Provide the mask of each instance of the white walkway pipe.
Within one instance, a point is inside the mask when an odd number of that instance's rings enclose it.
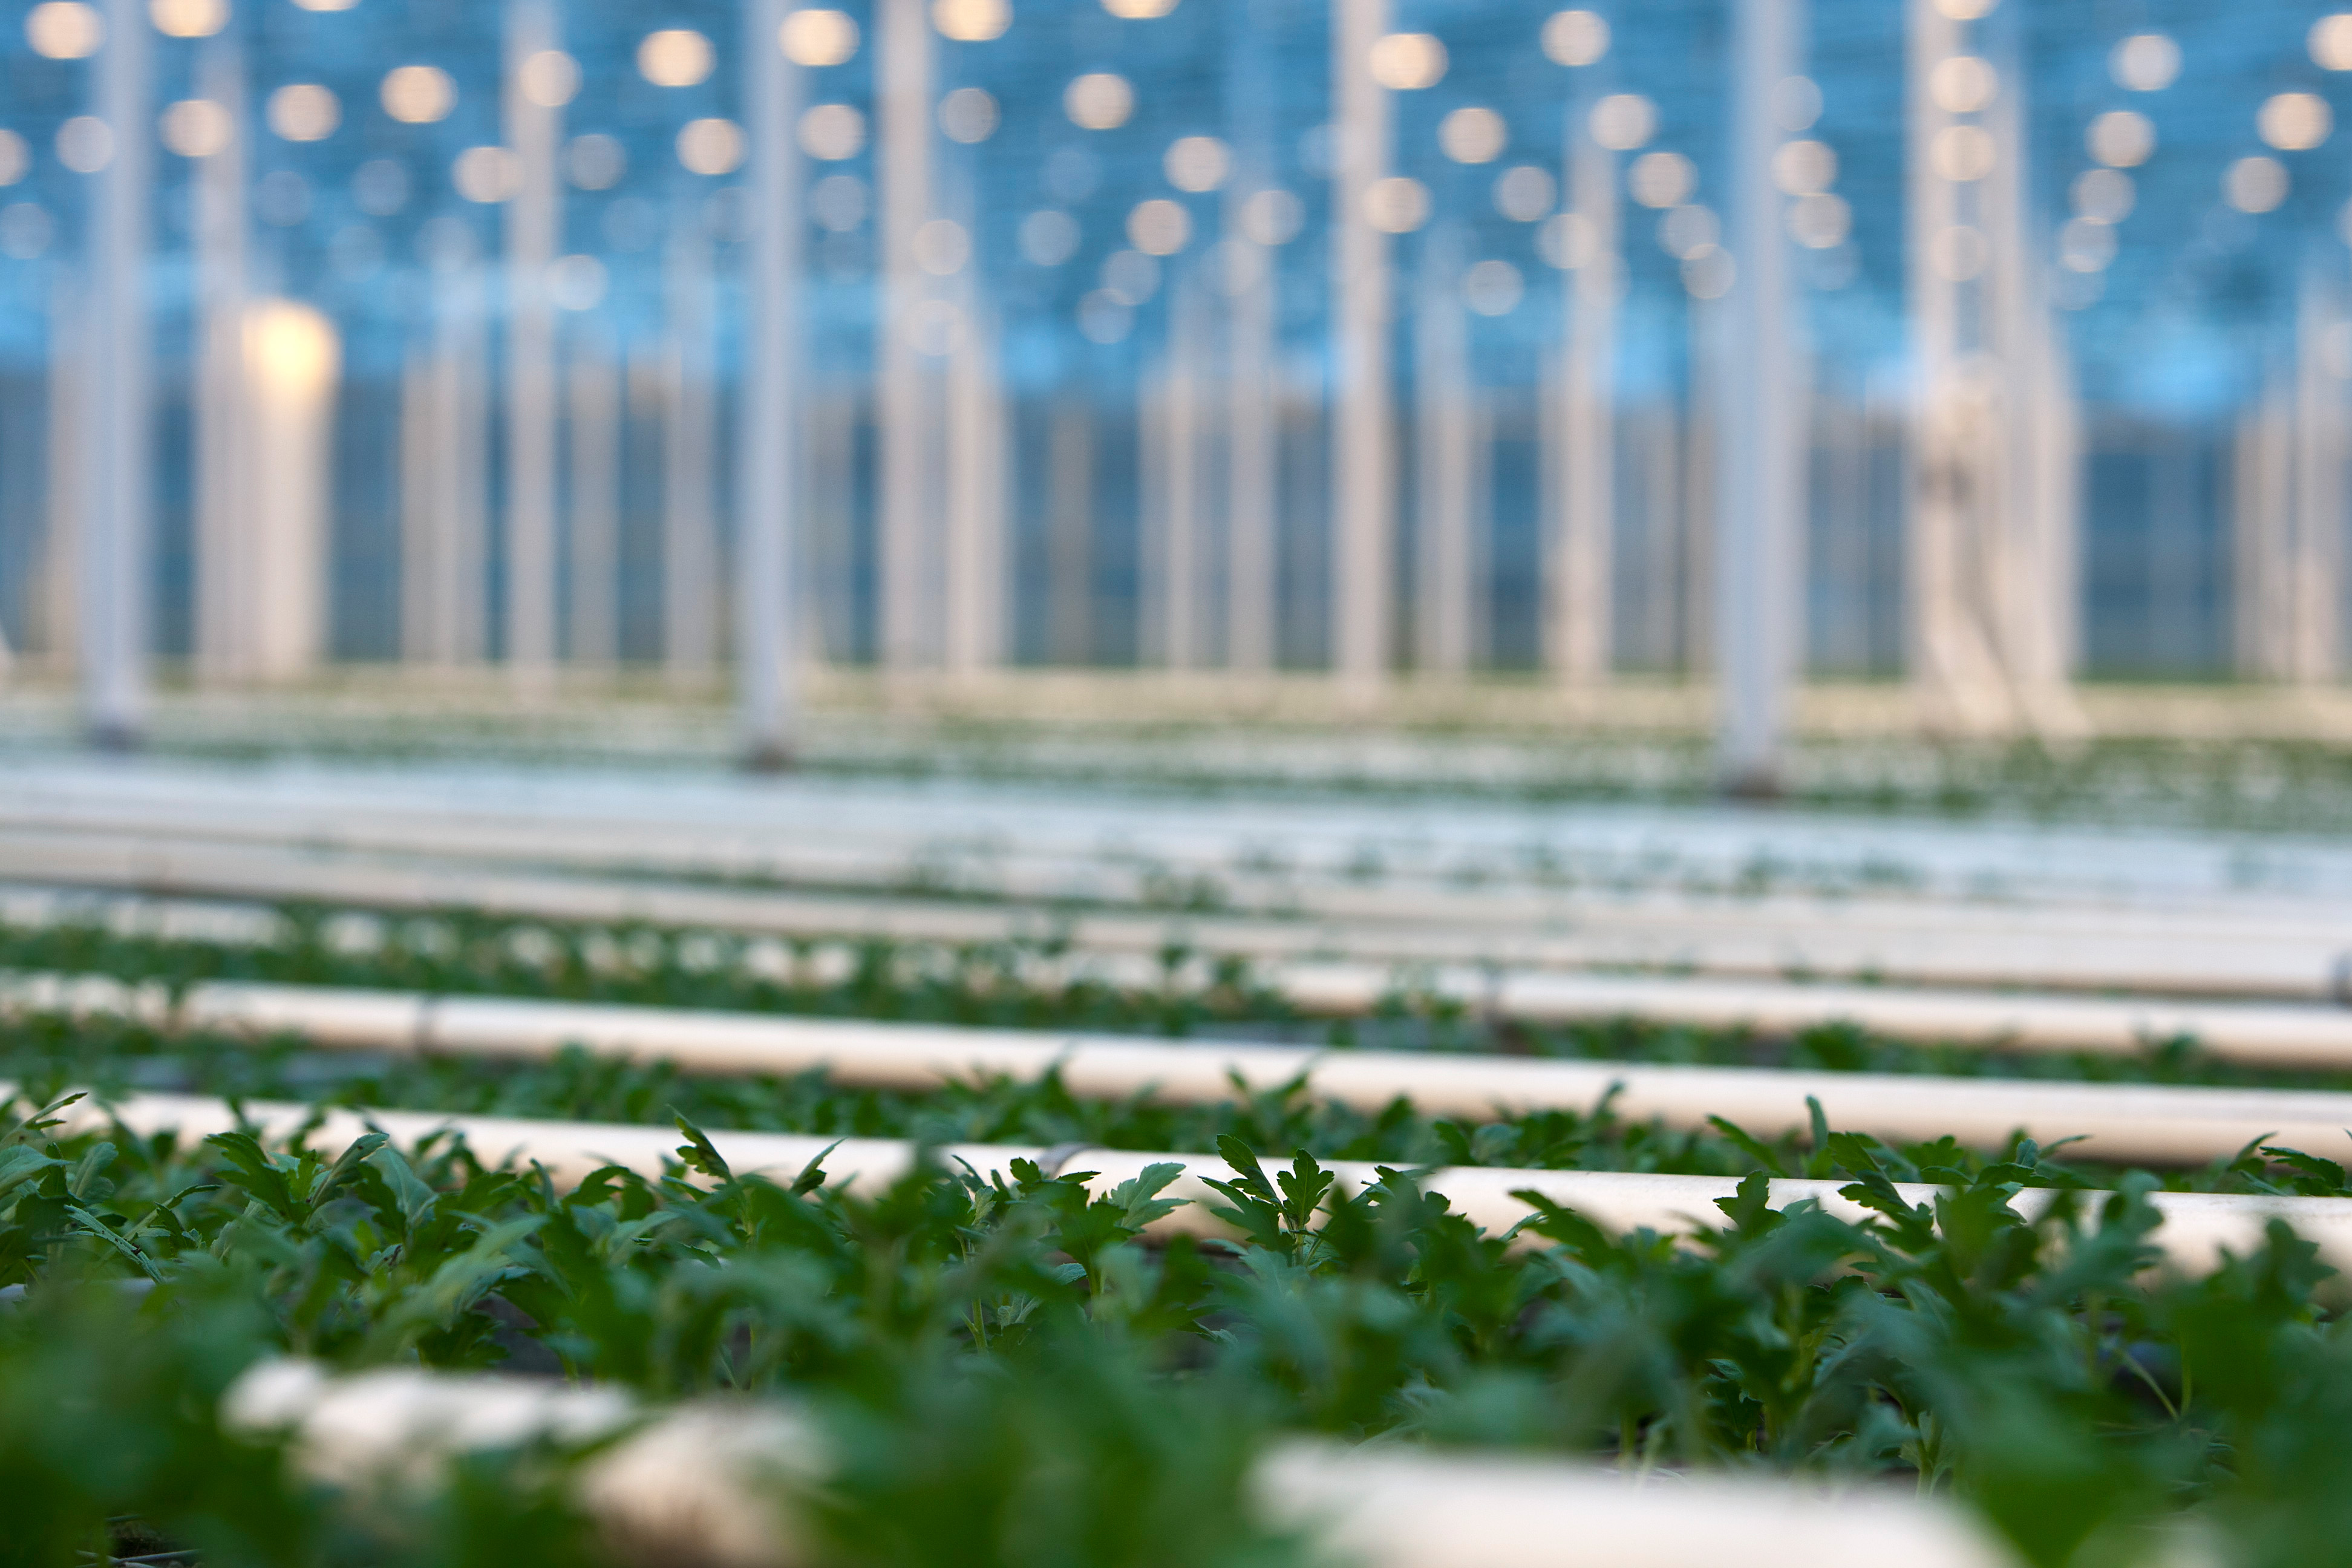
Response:
[[[2352,1093],[1702,1067],[1418,1051],[1337,1050],[1204,1040],[1163,1044],[1123,1037],[226,983],[194,985],[173,1006],[158,986],[127,987],[110,979],[16,976],[0,988],[0,1007],[135,1016],[177,1029],[265,1036],[298,1033],[320,1047],[542,1061],[573,1046],[603,1058],[668,1065],[687,1073],[781,1076],[823,1071],[840,1085],[923,1091],[977,1079],[1036,1080],[1054,1071],[1079,1097],[1211,1105],[1300,1082],[1311,1096],[1375,1113],[1402,1097],[1428,1117],[1470,1117],[1592,1109],[1606,1100],[1622,1119],[1703,1131],[1719,1116],[1764,1139],[1808,1131],[1815,1100],[1832,1126],[1908,1143],[1950,1135],[1973,1147],[1995,1147],[2020,1131],[2045,1144],[2079,1137],[2081,1152],[2105,1161],[2189,1164],[2226,1158],[2260,1141],[2336,1158],[2352,1128]]]
[[[318,1107],[290,1102],[246,1102],[239,1108],[209,1097],[142,1094],[102,1107],[86,1100],[64,1113],[63,1132],[100,1134],[115,1124],[142,1138],[173,1133],[184,1143],[246,1126],[270,1142],[296,1138],[330,1157],[374,1129],[408,1149],[427,1139],[460,1139],[486,1165],[536,1163],[566,1190],[611,1165],[655,1178],[676,1167],[682,1137],[672,1128]],[[1517,1193],[1534,1193],[1616,1235],[1645,1228],[1662,1235],[1687,1236],[1725,1224],[1717,1201],[1736,1195],[1738,1178],[1636,1173],[1444,1167],[1424,1172],[1421,1184],[1489,1234],[1501,1235],[1535,1212]],[[2243,1256],[2261,1247],[2270,1220],[2283,1220],[2335,1268],[2352,1269],[2352,1199],[2158,1193],[2148,1199],[2165,1221],[2151,1238],[2171,1266],[2191,1273],[2217,1267],[2225,1251]],[[1188,1202],[1153,1226],[1153,1234],[1233,1235],[1205,1206],[1224,1203],[1203,1181],[1231,1179],[1232,1170],[1219,1155],[1111,1151],[1080,1144],[1039,1148],[959,1143],[931,1152],[944,1168],[1011,1180],[1013,1160],[1034,1161],[1049,1173],[1089,1173],[1088,1189],[1104,1195],[1154,1163],[1176,1163],[1184,1171],[1162,1194]],[[921,1152],[912,1142],[713,1131],[706,1135],[732,1172],[790,1183],[817,1162],[837,1191],[872,1195],[912,1171]],[[1778,1179],[1769,1184],[1774,1207],[1809,1200],[1841,1218],[1859,1222],[1870,1213],[1841,1193],[1843,1181]],[[1359,1191],[1382,1179],[1370,1162],[1329,1161],[1323,1167]],[[2045,1212],[2059,1194],[2054,1189],[2025,1189],[2011,1203],[2028,1219]],[[1932,1205],[1942,1190],[1927,1184],[1896,1184],[1906,1203]],[[2105,1194],[2077,1194],[2089,1215]],[[1542,1238],[1522,1232],[1521,1247],[1544,1246]]]
[[[2015,1560],[1965,1515],[1937,1500],[1866,1486],[1829,1491],[1804,1481],[1675,1473],[1644,1481],[1580,1462],[1526,1455],[1292,1439],[1276,1445],[1257,1461],[1248,1484],[1254,1507],[1275,1528],[1316,1534],[1338,1559],[1376,1568],[1549,1568],[1571,1549],[1577,1568],[1717,1568],[1733,1539],[1744,1568],[2011,1568]],[[562,1447],[607,1442],[573,1477],[574,1499],[616,1560],[721,1568],[796,1568],[814,1555],[792,1503],[795,1490],[823,1485],[833,1466],[823,1432],[789,1404],[706,1399],[648,1411],[614,1385],[570,1386],[542,1379],[388,1368],[336,1375],[312,1363],[277,1359],[250,1367],[222,1398],[223,1424],[245,1433],[283,1435],[299,1468],[327,1485],[368,1486],[395,1476],[410,1489],[463,1454],[547,1441]]]
[[[296,900],[389,910],[465,910],[517,918],[689,927],[810,938],[986,943],[1055,936],[1079,949],[1157,954],[1175,942],[1195,952],[1271,963],[1328,959],[1504,968],[1622,966],[1755,976],[1816,975],[1929,984],[2018,986],[2321,1000],[2339,996],[2345,985],[2345,950],[2335,942],[2267,933],[2238,942],[2209,931],[2053,930],[2018,910],[1948,906],[1950,921],[1974,921],[1975,931],[1937,931],[1945,911],[1903,922],[1887,907],[1844,906],[1845,919],[1803,918],[1801,904],[1724,906],[1717,918],[1643,918],[1638,904],[1597,904],[1573,917],[1501,926],[1448,915],[1444,925],[1192,913],[1135,908],[1087,910],[961,900],[837,895],[567,876],[427,862],[338,861],[288,851],[0,833],[0,879],[18,882],[247,900]]]
[[[215,844],[254,844],[324,854],[408,856],[612,874],[745,879],[896,894],[924,887],[1003,900],[1165,907],[1168,884],[1184,879],[1213,892],[1217,910],[1318,920],[1485,927],[1561,934],[1601,923],[1620,934],[1637,929],[1681,937],[1766,931],[1792,952],[1811,931],[1866,939],[1899,965],[1904,943],[1922,938],[1948,952],[1980,938],[2011,944],[2070,939],[2119,951],[2151,948],[2141,968],[2158,974],[2175,972],[2176,956],[2152,950],[2173,943],[2210,968],[2219,949],[2271,956],[2288,944],[2311,949],[2323,969],[2346,953],[2352,930],[2334,903],[2198,903],[2178,908],[2083,900],[2013,900],[1895,893],[1719,893],[1661,886],[1455,885],[1421,876],[1354,883],[1342,877],[1164,864],[1147,858],[979,847],[908,837],[879,844],[836,825],[756,833],[589,819],[558,822],[493,814],[462,816],[364,807],[198,812],[85,810],[32,803],[0,806],[0,855],[12,854],[21,835],[74,839],[116,848],[121,839],[154,839],[200,854]]]
[[[1307,961],[1262,967],[1252,982],[1308,1016],[1344,1017],[1369,1015],[1398,998],[1453,1005],[1484,1019],[1541,1024],[1637,1020],[1654,1024],[1780,1034],[1844,1024],[1883,1038],[1966,1047],[2139,1055],[2152,1045],[2188,1037],[2208,1057],[2248,1065],[2313,1070],[2352,1068],[2352,1012],[2336,1005],[2224,1002],[2175,1003],[2159,998],[1965,991],[1566,973],[1461,966],[1438,968]],[[263,906],[63,893],[0,886],[0,923],[22,927],[95,924],[120,934],[250,947],[284,942],[290,931],[278,911]],[[1087,980],[1139,994],[1207,986],[1213,966],[1199,960],[1171,973],[1157,954],[1032,954],[1014,970],[1022,984],[1045,986]],[[847,940],[792,958],[789,977],[796,984],[830,984],[847,979],[857,960]],[[744,961],[764,973],[756,952]]]

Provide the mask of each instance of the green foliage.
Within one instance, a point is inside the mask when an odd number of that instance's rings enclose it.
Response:
[[[1953,1491],[1979,1506],[2036,1566],[2129,1562],[2164,1519],[2195,1510],[2248,1566],[2320,1562],[2348,1521],[2331,1447],[2352,1409],[2352,1345],[2321,1295],[2327,1273],[2285,1229],[2207,1280],[2173,1281],[2151,1271],[2149,1178],[2027,1223],[2009,1201],[2049,1169],[2030,1145],[1994,1163],[1832,1132],[1821,1154],[1871,1217],[1852,1225],[1807,1204],[1772,1211],[1758,1172],[1695,1245],[1642,1233],[1617,1238],[1543,1199],[1517,1238],[1483,1235],[1403,1164],[1354,1192],[1303,1150],[1276,1166],[1234,1137],[1218,1204],[1243,1240],[1147,1244],[1143,1229],[1173,1209],[1162,1165],[1104,1195],[1023,1163],[1001,1179],[929,1167],[868,1198],[732,1173],[692,1121],[682,1121],[678,1164],[658,1180],[609,1168],[565,1194],[535,1172],[490,1170],[446,1142],[404,1151],[372,1136],[331,1157],[232,1132],[192,1147],[124,1135],[62,1140],[36,1114],[0,1140],[0,1223],[23,1300],[0,1315],[0,1486],[12,1500],[9,1562],[56,1563],[155,1538],[225,1563],[591,1561],[597,1552],[526,1456],[480,1457],[425,1505],[389,1518],[299,1484],[269,1447],[223,1435],[210,1414],[223,1386],[257,1356],[290,1350],[346,1368],[416,1363],[613,1381],[658,1400],[722,1390],[796,1399],[820,1416],[838,1468],[810,1516],[830,1563],[1275,1563],[1293,1551],[1250,1523],[1240,1487],[1252,1454],[1280,1431],[1542,1447],[1627,1466],[1800,1469]],[[2281,1154],[2243,1173],[2244,1180],[2335,1187],[2342,1179]],[[1932,1211],[1905,1203],[1892,1183],[1924,1175],[1946,1184]]]

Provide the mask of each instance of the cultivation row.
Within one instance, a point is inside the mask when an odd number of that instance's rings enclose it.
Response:
[[[0,819],[26,824],[283,820],[336,837],[361,824],[591,831],[613,852],[768,854],[782,840],[799,854],[807,824],[823,823],[827,840],[938,866],[950,875],[1010,864],[1135,867],[1187,878],[1257,877],[1307,881],[1675,888],[1731,892],[1901,890],[1972,898],[2103,897],[2133,902],[2208,900],[2239,909],[2265,899],[2291,902],[2352,893],[2352,858],[2332,837],[2117,828],[2112,808],[2093,826],[1729,810],[1716,806],[1548,805],[1462,796],[1378,799],[1340,791],[1186,792],[811,774],[755,784],[677,772],[567,767],[557,788],[545,771],[514,766],[324,762],[273,767],[152,758],[141,768],[94,767],[78,755],[14,757],[12,801]]]
[[[1328,962],[1245,965],[1137,954],[1074,954],[1049,942],[1007,944],[1018,973],[1006,977],[1024,991],[1068,984],[1076,976],[1130,994],[1242,984],[1289,1015],[1354,1019],[1397,1011],[1457,1013],[1523,1026],[1641,1019],[1653,1025],[1787,1034],[1845,1026],[1882,1038],[2036,1051],[2143,1054],[2150,1043],[2193,1037],[2207,1057],[2257,1065],[2319,1068],[2352,1063],[2352,1013],[2339,1005],[2174,1000],[1802,983]],[[350,957],[375,952],[388,943],[383,918],[349,912],[312,932],[266,906],[0,888],[0,942],[7,927],[96,926],[123,937],[157,936],[230,948],[278,947],[310,935]],[[745,945],[772,978],[835,987],[853,980],[871,960],[864,943],[801,942],[795,948],[768,939]],[[605,945],[601,956],[583,949],[582,960],[607,970],[632,968],[630,957]]]
[[[182,984],[217,979],[986,1026],[1325,1045],[1484,1049],[1535,1056],[1984,1076],[2352,1088],[2352,1014],[2336,1009],[2250,1005],[2179,1008],[2078,998],[1944,998],[1887,988],[1732,987],[1600,976],[1569,983],[1589,988],[1596,1013],[1588,1020],[1555,1023],[1498,1012],[1420,982],[1389,987],[1363,1015],[1330,1019],[1244,964],[1209,965],[1178,952],[1121,966],[1041,943],[949,948],[885,943],[799,943],[644,927],[604,928],[460,915],[405,917],[160,903],[96,910],[80,900],[0,900],[0,915],[34,924],[0,924],[0,972],[61,972]],[[1653,990],[1681,996],[1680,1009],[1649,1005]],[[2021,1038],[1998,1027],[2017,1018],[2038,1025]]]
[[[1916,984],[2137,990],[2166,994],[2332,999],[2343,989],[2346,949],[2326,911],[2298,920],[2171,921],[2104,909],[2063,910],[1859,900],[1740,902],[1651,909],[1641,900],[1608,900],[1538,917],[1524,910],[1496,924],[1446,907],[1441,894],[1408,894],[1386,915],[1191,911],[945,897],[918,889],[896,897],[541,869],[523,863],[490,867],[446,858],[327,855],[301,847],[47,833],[0,835],[0,878],[24,882],[211,898],[295,900],[417,910],[467,907],[514,917],[595,921],[637,921],[798,938],[845,936],[961,942],[1048,937],[1093,952],[1153,954],[1178,941],[1202,952],[1268,964],[1327,960],[1557,970],[1619,966],[1758,976],[1806,973]],[[1467,908],[1485,908],[1486,896],[1465,893]]]
[[[1402,1102],[1426,1115],[1458,1119],[1585,1113],[1604,1103],[1628,1121],[1688,1132],[1727,1120],[1768,1139],[1804,1133],[1822,1116],[1896,1142],[1949,1137],[1980,1149],[2020,1137],[2077,1142],[2090,1159],[2180,1165],[2223,1160],[2264,1139],[2333,1154],[2352,1123],[2352,1094],[2299,1089],[2007,1081],[1907,1075],[1566,1060],[1432,1051],[1322,1050],[1208,1039],[1172,1044],[1106,1035],[1010,1030],[303,986],[205,982],[175,991],[97,977],[35,974],[0,977],[0,1011],[138,1020],[162,1029],[252,1040],[291,1035],[317,1047],[390,1058],[452,1057],[544,1063],[569,1049],[594,1061],[659,1065],[688,1075],[772,1079],[816,1074],[843,1088],[924,1091],[961,1083],[1055,1081],[1076,1098],[1201,1106],[1291,1090],[1372,1116]]]
[[[1813,1156],[1837,1192],[1723,1182],[1715,1227],[1674,1247],[1617,1229],[1589,1178],[1320,1166],[1304,1155],[1269,1171],[1237,1140],[1212,1186],[1165,1163],[1082,1151],[1085,1169],[974,1150],[945,1169],[848,1144],[813,1165],[720,1134],[478,1127],[468,1149],[389,1117],[396,1140],[330,1118],[299,1154],[236,1132],[227,1106],[129,1100],[115,1124],[72,1106],[0,1138],[0,1270],[31,1288],[0,1324],[0,1465],[27,1560],[58,1561],[112,1529],[116,1552],[194,1548],[225,1563],[387,1555],[397,1561],[596,1561],[566,1444],[501,1453],[527,1435],[486,1415],[479,1453],[444,1476],[405,1467],[399,1508],[354,1471],[290,1473],[275,1445],[220,1403],[258,1363],[290,1352],[345,1371],[403,1365],[565,1374],[654,1402],[723,1390],[786,1398],[822,1457],[822,1485],[797,1498],[793,1561],[1124,1563],[1282,1563],[1301,1544],[1274,1529],[1251,1489],[1295,1435],[1549,1450],[1672,1479],[1727,1468],[1801,1471],[1869,1495],[1888,1485],[1955,1495],[2024,1563],[2152,1561],[2187,1513],[2233,1563],[2320,1562],[2347,1521],[2326,1447],[2352,1410],[2352,1359],[2328,1324],[2324,1265],[2284,1230],[2245,1232],[2211,1272],[2148,1271],[2183,1203],[2131,1181],[2108,1199],[2028,1203],[2039,1156],[1921,1171],[1871,1139],[1832,1135]],[[483,1169],[502,1138],[562,1154],[542,1175]],[[2342,1190],[2321,1163],[2291,1161],[2242,1178]],[[2297,1216],[2352,1210],[2352,1201],[2262,1199]],[[1947,1185],[1933,1194],[1894,1184],[1919,1173]],[[1509,1245],[1495,1221],[1528,1215]]]

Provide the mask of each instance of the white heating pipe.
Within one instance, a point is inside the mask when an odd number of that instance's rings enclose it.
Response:
[[[1371,1568],[1554,1568],[1570,1542],[1577,1568],[1718,1568],[1732,1540],[1743,1568],[2015,1568],[2015,1559],[1977,1523],[1945,1501],[1874,1487],[1822,1488],[1810,1481],[1684,1472],[1637,1478],[1579,1461],[1525,1455],[1292,1438],[1276,1443],[1255,1463],[1247,1481],[1252,1507],[1275,1529],[1310,1534],[1336,1559]],[[794,1494],[822,1489],[835,1464],[823,1429],[792,1404],[705,1398],[649,1411],[616,1386],[394,1366],[337,1375],[311,1362],[271,1359],[247,1369],[222,1397],[223,1425],[251,1436],[281,1436],[300,1470],[326,1486],[415,1488],[464,1454],[545,1442],[562,1447],[604,1444],[572,1477],[572,1500],[615,1560],[733,1568],[798,1568],[812,1558]]]
[[[1365,880],[1331,865],[1278,870],[1251,864],[1237,849],[1173,841],[1126,848],[1041,823],[1034,839],[1001,840],[992,833],[899,828],[824,807],[822,836],[793,823],[734,827],[632,817],[411,806],[382,799],[328,804],[223,800],[197,805],[32,796],[0,803],[0,850],[23,835],[91,840],[152,839],[299,847],[311,854],[416,856],[613,874],[741,878],[898,892],[915,883],[1007,899],[1150,904],[1171,877],[1214,888],[1218,909],[1297,917],[1553,929],[1591,919],[1619,926],[1921,932],[1943,941],[2021,934],[2255,949],[2287,943],[2336,954],[2345,931],[2336,900],[2228,897],[2125,902],[2114,894],[1973,898],[1932,892],[1689,890],[1667,873],[1629,890],[1612,874],[1564,887],[1507,872],[1467,887],[1433,867],[1404,867]]]
[[[2045,1143],[2080,1137],[2082,1152],[2104,1160],[2181,1164],[2229,1157],[2259,1140],[2334,1157],[2352,1127],[2352,1093],[1699,1067],[1419,1051],[1337,1050],[1202,1040],[1163,1044],[1122,1037],[231,983],[197,984],[174,1002],[154,984],[132,987],[105,978],[29,975],[6,980],[0,1005],[17,1010],[135,1016],[174,1029],[268,1037],[292,1032],[324,1048],[543,1061],[573,1046],[601,1058],[666,1064],[690,1074],[785,1076],[819,1071],[845,1085],[921,1091],[982,1078],[1034,1081],[1055,1071],[1074,1094],[1102,1099],[1146,1095],[1163,1103],[1213,1104],[1299,1082],[1313,1096],[1375,1113],[1401,1097],[1431,1117],[1589,1110],[1607,1099],[1625,1120],[1703,1131],[1718,1115],[1765,1139],[1810,1130],[1813,1100],[1833,1125],[1906,1143],[1950,1135],[1973,1147],[1996,1146],[2018,1131]]]
[[[445,861],[362,860],[226,845],[0,831],[0,878],[21,883],[134,889],[153,894],[316,901],[395,910],[471,910],[505,916],[585,921],[629,921],[813,938],[868,936],[919,942],[998,942],[1057,934],[1077,948],[1155,953],[1176,941],[1194,951],[1273,962],[1333,958],[1474,967],[1663,967],[1686,973],[1772,976],[1797,974],[1920,984],[2120,990],[2168,994],[2336,1000],[2345,990],[2345,952],[2333,931],[2291,924],[2227,927],[2135,919],[2098,910],[1789,899],[1711,903],[1614,896],[1524,900],[1498,894],[1490,907],[1471,894],[1376,897],[1371,889],[1332,889],[1258,913],[1197,913],[1146,908],[1066,909],[1045,889],[1037,904],[736,888],[628,878],[598,878]]]
[[[146,276],[149,245],[152,122],[149,101],[149,23],[142,0],[104,0],[105,43],[99,52],[93,84],[96,115],[111,132],[113,153],[100,174],[92,220],[89,373],[83,380],[89,410],[81,422],[85,436],[78,570],[78,668],[83,725],[92,743],[110,750],[138,744],[146,722],[153,432]]]
[[[270,1142],[295,1139],[331,1158],[372,1131],[381,1131],[405,1149],[430,1139],[460,1140],[487,1165],[540,1165],[558,1186],[569,1189],[610,1165],[656,1178],[677,1165],[681,1134],[668,1127],[320,1107],[294,1102],[230,1102],[204,1096],[134,1094],[104,1106],[86,1100],[62,1112],[61,1133],[103,1134],[115,1125],[142,1139],[172,1134],[184,1143],[246,1127]],[[1573,1210],[1607,1232],[1687,1236],[1723,1226],[1718,1201],[1737,1195],[1738,1178],[1630,1173],[1442,1166],[1421,1173],[1420,1184],[1488,1234],[1503,1235],[1535,1212],[1521,1192]],[[2172,1267],[2196,1273],[2219,1266],[2225,1251],[2244,1257],[2263,1245],[2270,1220],[2284,1220],[2336,1268],[2352,1268],[2352,1199],[2158,1192],[2148,1198],[2165,1222],[2150,1238]],[[1087,1145],[1028,1146],[950,1144],[929,1152],[942,1169],[1011,1180],[1014,1160],[1034,1162],[1048,1173],[1087,1173],[1089,1189],[1103,1196],[1159,1163],[1182,1167],[1162,1194],[1186,1204],[1151,1226],[1151,1234],[1231,1237],[1234,1232],[1209,1209],[1225,1202],[1204,1180],[1230,1180],[1233,1171],[1218,1155],[1113,1151]],[[909,1141],[709,1131],[711,1143],[733,1173],[790,1183],[816,1163],[837,1191],[872,1196],[914,1170],[922,1152]],[[1769,1183],[1775,1208],[1807,1200],[1849,1223],[1868,1219],[1870,1212],[1841,1192],[1844,1180],[1781,1179]],[[1352,1191],[1382,1180],[1372,1162],[1328,1161],[1322,1165]],[[2027,1188],[2011,1201],[2021,1215],[2035,1219],[2060,1198],[2055,1189]],[[1928,1184],[1895,1184],[1906,1203],[1932,1206],[1943,1190]],[[2102,1193],[2079,1194],[2084,1213],[2095,1215]],[[1543,1238],[1522,1232],[1517,1245],[1540,1247]]]
[[[736,717],[738,752],[753,767],[770,770],[788,763],[793,750],[798,704],[795,632],[801,531],[796,514],[801,473],[801,422],[795,370],[799,343],[803,172],[792,132],[801,98],[801,72],[780,46],[787,0],[751,0],[745,12],[751,243],[745,292],[748,342],[738,458],[736,607]]]
[[[1778,1034],[1843,1025],[1887,1039],[1964,1047],[2135,1056],[2158,1042],[2188,1037],[2206,1056],[2249,1065],[2319,1070],[2352,1067],[2352,1014],[2339,1005],[2210,1002],[1842,984],[1570,973],[1480,966],[1386,965],[1361,962],[1302,960],[1261,965],[1250,981],[1309,1016],[1362,1016],[1401,998],[1453,1005],[1476,1018],[1538,1024],[1638,1020],[1659,1025]],[[266,907],[0,889],[0,920],[16,927],[99,923],[118,933],[248,946],[280,942],[289,935],[282,917]],[[1209,984],[1211,965],[1197,960],[1171,974],[1156,952],[1033,954],[1019,964],[1024,983],[1045,986],[1083,979],[1130,992],[1153,994]],[[795,984],[833,984],[848,976],[855,938],[835,938],[833,945],[793,958],[790,973]]]

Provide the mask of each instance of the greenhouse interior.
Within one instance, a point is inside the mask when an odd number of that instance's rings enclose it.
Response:
[[[72,1568],[2324,1568],[2352,1533],[2352,19],[2322,0],[1624,0],[1559,9],[1450,0],[0,0],[0,1563]]]

